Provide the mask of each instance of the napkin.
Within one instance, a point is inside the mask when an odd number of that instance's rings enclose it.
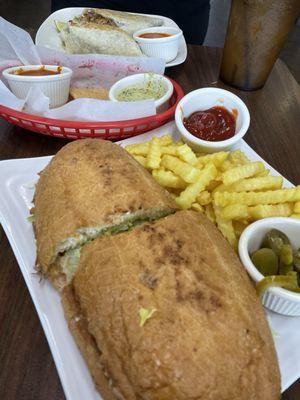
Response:
[[[36,46],[27,32],[0,17],[0,72],[9,67],[21,65],[61,65],[71,68],[73,72],[71,87],[88,88],[103,88],[107,90],[117,81],[126,76],[138,73],[149,72],[164,74],[165,61],[159,58],[115,56],[94,54],[84,55],[71,55],[44,47]],[[17,110],[46,117],[68,120],[93,121],[102,121],[127,120],[150,116],[156,114],[155,101],[149,100],[134,102],[112,102],[107,100],[87,99],[77,99],[69,102],[61,107],[54,109],[49,109],[49,99],[37,88],[32,88],[25,99],[19,99],[13,95],[6,85],[5,79],[1,76],[0,87],[0,104]]]

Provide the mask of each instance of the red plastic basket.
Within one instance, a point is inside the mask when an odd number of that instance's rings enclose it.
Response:
[[[174,87],[174,91],[169,103],[169,108],[164,112],[153,116],[125,121],[101,122],[87,122],[60,120],[41,117],[17,111],[7,107],[0,105],[0,116],[7,121],[22,128],[42,134],[51,136],[71,139],[90,138],[99,138],[111,140],[120,140],[140,134],[161,126],[173,118],[177,104],[184,94],[181,86],[172,79],[168,78],[172,83]]]

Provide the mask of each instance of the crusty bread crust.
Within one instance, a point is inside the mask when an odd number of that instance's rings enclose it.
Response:
[[[37,265],[45,274],[52,263],[57,244],[74,234],[81,227],[92,227],[110,223],[116,224],[120,222],[120,217],[126,213],[131,213],[159,208],[170,210],[175,210],[176,206],[167,191],[158,185],[147,171],[141,166],[123,149],[117,145],[105,140],[86,139],[72,142],[62,148],[42,172],[35,191],[34,204],[35,221],[34,225],[37,242]]]
[[[87,328],[101,352],[101,360],[114,385],[126,400],[146,399],[151,400],[277,400],[280,396],[280,376],[272,337],[261,305],[245,271],[234,252],[209,220],[200,214],[190,211],[181,211],[152,223],[146,223],[130,231],[114,236],[98,239],[83,248],[79,266],[72,285],[81,313],[88,322]],[[141,307],[157,310],[143,327],[139,325],[139,311]],[[87,338],[77,338],[81,351]],[[87,353],[83,351],[89,365],[95,364]],[[101,395],[106,395],[98,384]],[[90,367],[95,380],[95,371]],[[69,312],[64,309],[69,320]]]
[[[95,384],[102,396],[103,400],[116,400],[116,398],[112,392],[108,377],[105,376],[104,369],[101,359],[101,353],[92,337],[88,331],[86,321],[81,312],[79,305],[76,300],[72,287],[68,285],[62,292],[62,303],[69,328],[79,348],[87,363],[89,369],[93,377]]]
[[[90,88],[86,87],[71,87],[70,90],[70,95],[73,99],[82,98],[93,98],[97,99],[108,100],[108,90],[102,87],[94,87]]]

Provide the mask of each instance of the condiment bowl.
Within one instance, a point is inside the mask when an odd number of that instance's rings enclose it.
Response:
[[[133,37],[140,47],[143,53],[148,56],[153,57],[163,58],[166,62],[170,62],[177,57],[179,46],[179,41],[182,36],[182,31],[175,27],[154,27],[152,28],[147,28],[136,31],[133,35]],[[158,38],[148,38],[140,37],[140,35],[147,33],[165,33],[171,35],[166,37]]]
[[[117,97],[121,90],[136,85],[143,84],[147,85],[152,82],[162,85],[165,91],[163,96],[155,101],[156,112],[160,113],[167,110],[169,106],[169,101],[173,93],[173,85],[169,79],[161,75],[152,73],[142,73],[128,76],[118,81],[110,88],[109,93],[109,99],[113,101],[119,101]]]
[[[190,145],[195,150],[210,153],[221,151],[228,150],[235,146],[245,135],[250,125],[250,115],[247,107],[243,101],[237,96],[229,91],[222,89],[211,87],[198,89],[189,93],[181,99],[177,106],[175,114],[175,119],[176,125],[182,137],[183,141]],[[209,141],[203,140],[195,136],[186,129],[183,123],[183,119],[190,116],[192,113],[209,109],[216,106],[224,107],[230,112],[236,115],[236,128],[235,135],[228,139],[220,141]]]
[[[251,224],[243,231],[239,241],[239,255],[242,262],[248,273],[255,283],[257,283],[264,278],[264,277],[252,263],[250,256],[254,251],[258,250],[266,233],[271,229],[275,228],[286,234],[290,240],[293,248],[297,250],[300,246],[300,220],[290,218],[274,217],[262,219]],[[295,316],[300,316],[300,293],[296,293],[279,287],[271,287],[262,295],[262,302],[264,306],[271,310],[284,315]]]
[[[3,71],[3,77],[6,79],[11,90],[18,98],[25,99],[31,87],[39,87],[44,94],[49,98],[49,108],[58,107],[64,104],[68,101],[71,77],[72,75],[72,69],[65,67],[61,67],[60,73],[53,75],[42,75],[38,76],[28,75],[18,75],[17,72],[21,69],[24,71],[38,70],[42,68],[52,71],[57,71],[58,67],[53,65],[28,65],[24,66],[12,67]]]

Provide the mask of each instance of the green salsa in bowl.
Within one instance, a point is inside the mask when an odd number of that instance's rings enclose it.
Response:
[[[144,73],[129,76],[122,79],[115,83],[111,88],[109,92],[109,98],[113,101],[123,101],[128,102],[148,100],[154,100],[157,112],[162,112],[168,109],[169,105],[169,101],[173,93],[173,86],[170,80],[162,75],[151,73]]]

